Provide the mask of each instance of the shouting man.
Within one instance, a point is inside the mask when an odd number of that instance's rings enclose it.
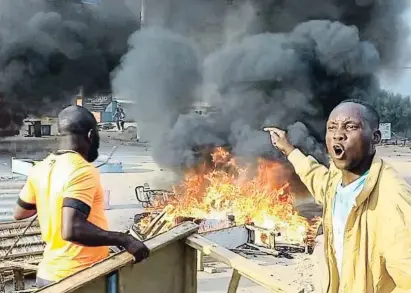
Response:
[[[145,245],[131,236],[123,233],[108,231],[107,220],[104,211],[104,196],[98,171],[91,163],[98,158],[99,138],[96,119],[88,110],[79,106],[70,106],[59,113],[58,120],[58,128],[61,135],[61,149],[33,167],[25,185],[20,194],[14,216],[18,220],[29,218],[37,213],[41,231],[42,237],[46,243],[43,258],[40,263],[37,274],[37,286],[41,287],[71,275],[100,261],[109,255],[108,246],[122,246],[130,253],[134,255],[136,262],[148,257],[149,251]]]
[[[273,145],[283,152],[294,167],[297,174],[313,196],[324,208],[324,231],[326,264],[329,269],[324,291],[328,293],[380,293],[399,292],[403,290],[411,290],[411,188],[392,168],[375,155],[376,145],[380,142],[379,115],[373,107],[361,100],[347,100],[336,107],[331,113],[327,122],[326,144],[333,163],[329,169],[318,163],[312,156],[307,156],[290,144],[285,132],[276,128],[265,128],[270,132]]]

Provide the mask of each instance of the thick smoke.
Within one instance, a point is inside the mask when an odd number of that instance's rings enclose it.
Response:
[[[127,39],[139,26],[138,18],[128,10],[123,1],[114,0],[104,1],[99,5],[83,5],[79,1],[57,0],[1,0],[0,5],[0,92],[4,93],[0,108],[0,128],[5,128],[12,124],[20,124],[27,114],[46,114],[72,102],[74,97],[82,86],[85,94],[91,94],[103,90],[110,90],[110,73],[119,63],[121,57],[127,50]]]
[[[182,113],[193,104],[195,88],[200,79],[199,68],[200,64],[195,51],[187,38],[163,29],[149,29],[140,31],[132,35],[129,41],[131,49],[129,53],[123,58],[122,63],[115,74],[117,76],[113,85],[113,89],[120,97],[145,102],[136,104],[139,110],[138,119],[147,132],[149,140],[157,140],[164,130],[165,125],[169,130],[178,117]],[[128,66],[128,64],[138,64],[138,66]]]
[[[294,0],[227,1],[213,1],[172,0],[150,2],[147,7],[147,27],[130,38],[130,49],[113,80],[114,91],[120,96],[135,99],[139,109],[134,117],[142,123],[142,138],[155,126],[155,159],[161,164],[168,167],[192,166],[196,162],[198,147],[204,146],[229,145],[235,154],[242,157],[255,158],[259,156],[279,157],[279,153],[271,147],[267,134],[261,131],[263,127],[272,125],[287,129],[292,142],[305,152],[313,155],[324,162],[326,158],[322,142],[325,131],[324,121],[333,107],[343,100],[349,98],[369,99],[380,88],[375,74],[386,66],[394,64],[401,51],[401,40],[407,30],[399,15],[407,6],[407,1],[371,0],[312,0],[303,2]],[[193,105],[198,102],[205,103],[215,109],[205,116],[186,112],[187,105]],[[149,124],[145,123],[145,117],[150,117]],[[159,9],[166,6],[174,9]]]

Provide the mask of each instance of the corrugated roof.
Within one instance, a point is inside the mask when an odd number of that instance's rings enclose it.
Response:
[[[29,225],[30,221],[20,221],[18,222],[12,222],[0,223],[0,259],[2,259],[10,248],[16,241],[20,235],[21,237],[10,253],[7,255],[6,260],[16,262],[22,262],[34,265],[38,264],[42,257],[45,245],[41,238],[40,226],[36,220],[26,232],[25,235],[21,236],[28,224]],[[3,264],[7,267],[7,263]]]
[[[24,182],[20,181],[4,181],[0,183],[0,223],[2,222],[13,221],[13,211],[20,191],[24,184]]]
[[[13,211],[20,191],[24,184],[24,181],[1,181],[0,184],[0,259],[6,254],[8,250],[15,242],[30,222],[31,221],[13,221]],[[23,261],[26,263],[37,264],[41,258],[45,245],[41,238],[40,228],[37,220],[27,231],[25,235],[19,241],[9,255],[8,254],[7,260],[18,261],[18,262]]]

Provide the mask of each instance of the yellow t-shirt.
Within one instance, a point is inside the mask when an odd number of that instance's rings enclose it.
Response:
[[[36,205],[42,237],[46,243],[43,258],[39,265],[37,275],[40,278],[51,281],[57,281],[92,265],[110,255],[108,247],[87,247],[63,240],[61,235],[62,219],[62,209],[63,199],[67,197],[77,199],[88,205],[90,209],[88,221],[101,228],[107,230],[108,226],[104,210],[104,196],[100,181],[99,171],[76,152],[67,152],[59,155],[51,154],[43,161],[34,166],[20,194],[20,199],[28,203]]]

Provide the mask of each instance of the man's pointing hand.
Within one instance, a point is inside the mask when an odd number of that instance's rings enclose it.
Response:
[[[277,148],[283,153],[287,156],[296,148],[289,142],[287,135],[285,131],[278,128],[272,127],[264,127],[263,130],[270,133],[272,145]]]

